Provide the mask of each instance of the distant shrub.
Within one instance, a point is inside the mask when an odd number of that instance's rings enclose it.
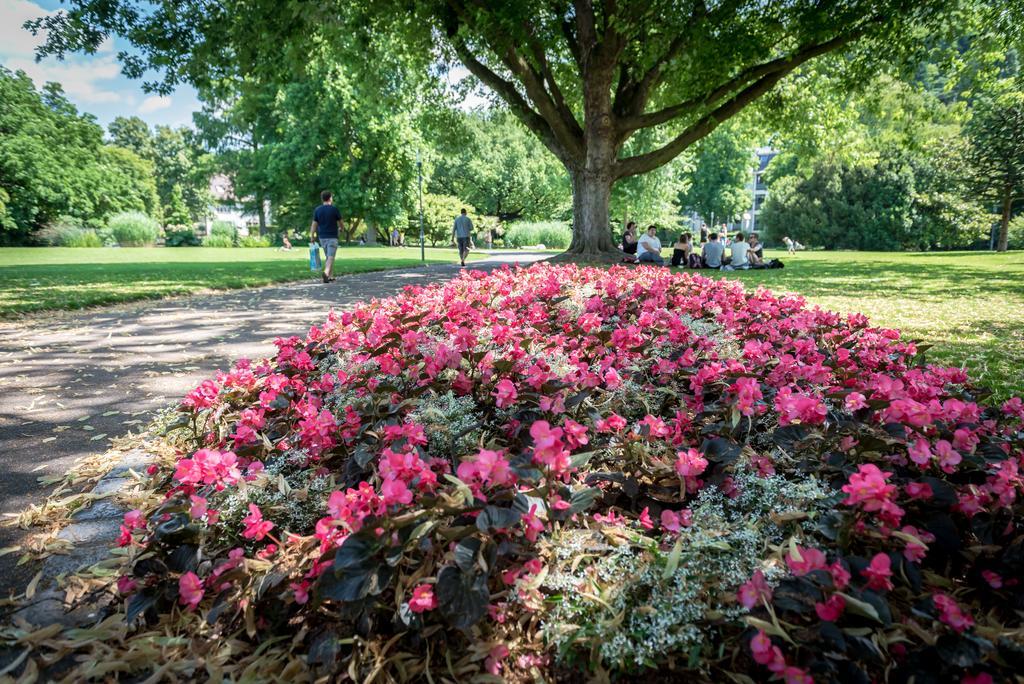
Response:
[[[1024,215],[1020,215],[1011,220],[1008,229],[1008,249],[1024,249]]]
[[[230,237],[233,240],[237,238],[238,234],[237,228],[231,222],[225,221],[214,221],[211,225],[210,234]]]
[[[268,247],[272,246],[272,239],[268,236],[251,236],[240,237],[238,243],[240,247]]]
[[[109,219],[106,229],[116,242],[123,247],[133,247],[151,245],[156,241],[160,229],[157,222],[142,212],[124,212],[115,215]]]
[[[165,247],[172,247],[198,246],[201,244],[200,240],[196,235],[194,229],[188,226],[180,225],[165,227]]]
[[[52,246],[73,247],[103,247],[103,241],[94,230],[83,227],[67,217],[62,217],[54,223],[40,231],[37,237],[45,244]]]
[[[221,234],[212,234],[203,238],[202,243],[202,247],[229,248],[234,246],[234,241],[232,237]]]
[[[511,224],[505,228],[503,236],[506,246],[518,248],[543,244],[547,248],[563,249],[568,247],[571,241],[572,233],[568,225],[562,222],[553,221],[549,222],[522,222]]]

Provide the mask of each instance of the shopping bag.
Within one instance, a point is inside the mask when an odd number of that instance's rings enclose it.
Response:
[[[309,243],[309,258],[310,270],[315,272],[321,270],[321,262],[319,246],[317,243]]]

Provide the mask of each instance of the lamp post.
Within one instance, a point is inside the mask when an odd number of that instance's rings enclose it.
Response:
[[[752,201],[750,227],[750,233],[755,232],[757,205],[758,166],[755,166],[753,174]]]
[[[422,199],[422,163],[419,150],[418,148],[416,166],[417,164],[418,182],[419,221],[420,233],[421,261],[425,261],[425,250],[424,223]]]

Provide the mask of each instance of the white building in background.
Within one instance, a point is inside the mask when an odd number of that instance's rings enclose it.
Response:
[[[231,223],[238,229],[240,235],[245,236],[250,234],[250,228],[254,234],[258,232],[259,218],[255,212],[247,212],[242,203],[235,197],[232,180],[229,176],[222,174],[214,174],[209,180],[209,189],[212,199],[210,214],[206,220],[205,227],[206,234],[209,235],[214,221],[223,221]],[[264,205],[264,213],[266,217],[267,225],[271,225],[270,204],[268,200]]]
[[[758,231],[758,218],[768,194],[768,188],[763,179],[763,175],[769,163],[780,152],[770,147],[762,147],[757,149],[758,165],[752,172],[751,182],[747,184],[747,189],[751,196],[752,207],[743,213],[743,227],[748,232]]]

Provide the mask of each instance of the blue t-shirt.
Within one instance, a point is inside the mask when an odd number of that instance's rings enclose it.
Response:
[[[319,239],[338,239],[339,235],[339,223],[342,217],[339,211],[334,205],[322,204],[314,210],[313,220],[317,222],[317,230]]]

